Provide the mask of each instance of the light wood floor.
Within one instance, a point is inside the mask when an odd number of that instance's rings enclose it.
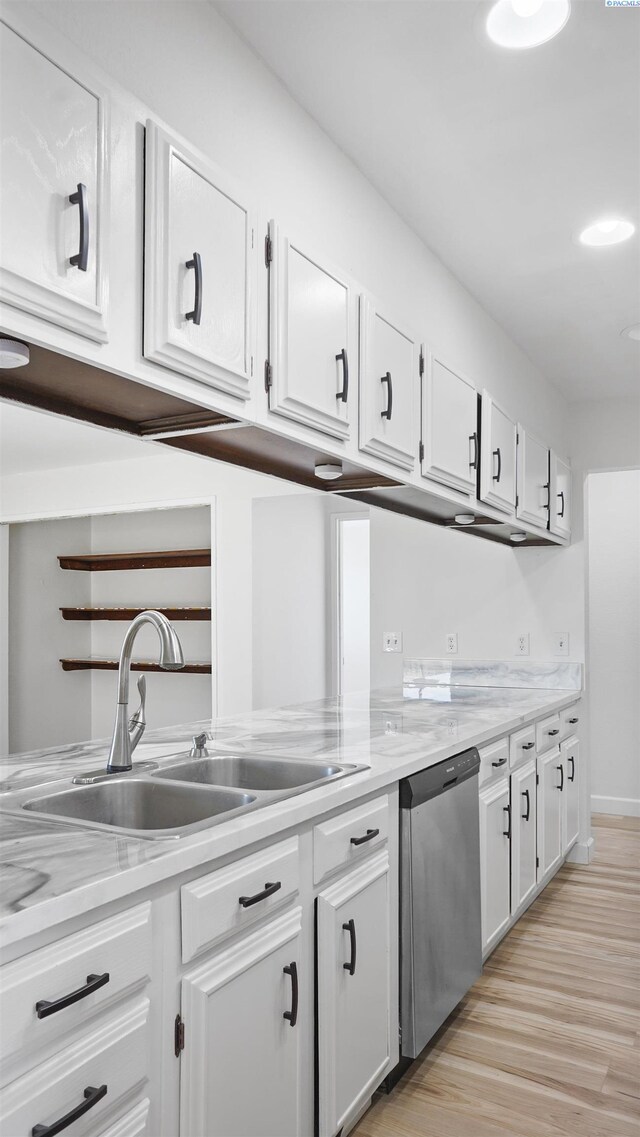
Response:
[[[640,1130],[640,819],[595,815],[596,856],[590,866],[565,866],[488,960],[481,977],[423,1057],[411,1069],[389,1097],[380,1096],[352,1133],[360,1137],[638,1137]]]

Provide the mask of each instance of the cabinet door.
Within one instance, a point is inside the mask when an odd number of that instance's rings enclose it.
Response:
[[[389,859],[385,849],[319,895],[317,902],[318,1069],[319,1137],[332,1137],[376,1089],[386,1072],[390,1058],[390,948]]]
[[[564,778],[562,821],[562,853],[566,854],[578,838],[579,830],[579,796],[580,770],[579,741],[575,738],[562,744],[561,748]]]
[[[482,392],[481,407],[481,431],[480,500],[508,513],[513,513],[515,509],[516,491],[516,442],[517,430],[516,425],[502,409],[498,407],[486,390]]]
[[[185,976],[182,985],[182,1014],[187,1030],[187,1041],[181,1059],[181,1137],[297,1137],[306,1131],[301,1114],[301,1031],[309,1031],[309,1024],[296,1019],[296,984],[311,982],[311,977],[298,974],[300,956],[301,908],[297,909],[269,923]]]
[[[0,257],[0,298],[8,304],[97,341],[106,341],[108,184],[107,167],[109,158],[108,107],[103,90],[52,61],[4,23],[0,27],[1,168],[0,223],[2,246]]]
[[[536,888],[537,880],[537,869],[536,865],[537,847],[536,819],[537,815],[536,770],[535,760],[531,760],[514,773],[511,778],[512,837],[511,844],[511,911],[513,915],[525,905]]]
[[[357,333],[357,296],[344,274],[328,267],[324,259],[313,256],[306,248],[279,234],[276,224],[271,221],[269,231],[269,285],[270,307],[269,330],[270,372],[268,376],[269,408],[304,425],[341,439],[349,437],[351,409],[357,405],[356,373]]]
[[[524,521],[541,528],[548,529],[550,496],[549,473],[549,449],[525,431],[522,425],[518,423],[517,434],[517,517]]]
[[[494,946],[507,928],[510,917],[510,852],[511,810],[508,778],[503,778],[481,790],[479,796],[482,923],[483,952]]]
[[[388,319],[370,299],[362,295],[360,299],[360,351],[359,355],[360,435],[360,449],[374,454],[408,470],[413,468],[417,450],[418,430],[416,411],[420,377],[420,348],[415,337]]]
[[[422,474],[466,493],[475,495],[478,463],[477,396],[475,385],[431,352],[427,356],[423,389],[422,412],[422,431],[423,445]]]
[[[150,121],[146,130],[145,167],[145,295],[144,354],[149,359],[241,399],[248,398],[255,353],[253,310],[256,280],[256,231],[253,205],[246,191],[220,169],[185,147]]]
[[[564,774],[560,751],[558,748],[537,761],[538,784],[537,813],[538,843],[538,877],[539,881],[549,872],[559,866],[561,859],[562,801]]]
[[[551,451],[550,460],[550,493],[551,512],[550,527],[551,531],[561,536],[570,537],[571,529],[571,467]]]

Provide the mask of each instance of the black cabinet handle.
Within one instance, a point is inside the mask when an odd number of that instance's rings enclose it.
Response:
[[[349,932],[350,940],[350,961],[343,964],[343,968],[348,971],[351,976],[355,975],[356,965],[356,950],[357,946],[356,937],[355,921],[352,919],[342,925],[342,929]]]
[[[571,764],[571,773],[568,777],[568,782],[573,782],[575,779],[575,761],[574,757],[570,755],[568,760]]]
[[[381,416],[391,422],[393,406],[393,390],[392,377],[390,372],[388,372],[383,376],[381,378],[381,383],[386,383],[388,387],[388,401],[386,410],[381,412]]]
[[[192,311],[186,313],[185,319],[193,321],[194,325],[200,325],[202,312],[202,262],[200,253],[194,252],[192,258],[186,262],[186,267],[190,269],[194,269],[195,279],[194,307]]]
[[[560,491],[557,495],[562,501],[562,509],[558,513],[558,518],[563,518],[565,514],[565,496],[563,491]]]
[[[506,805],[508,806],[503,807],[503,811],[507,813],[507,830],[503,831],[503,835],[508,838],[511,838],[511,809],[510,805]]]
[[[247,908],[271,896],[281,889],[282,886],[280,881],[275,882],[267,882],[262,891],[251,896],[243,896],[239,897],[239,903],[243,908]]]
[[[562,764],[555,767],[560,771],[561,777],[560,785],[556,787],[558,789],[563,792],[564,784],[564,768]]]
[[[86,272],[88,263],[89,237],[89,220],[87,186],[78,182],[76,192],[69,196],[69,204],[79,205],[79,252],[70,258],[70,264],[76,267],[81,271]]]
[[[476,431],[473,434],[469,436],[469,442],[473,443],[473,459],[470,460],[469,465],[471,469],[477,470],[478,466],[478,436]]]
[[[492,762],[492,766],[495,767],[500,767],[506,764],[508,758],[504,757],[500,759]]]
[[[341,391],[337,392],[336,398],[341,400],[345,404],[348,400],[349,382],[349,371],[347,349],[343,348],[340,353],[336,355],[336,361],[342,361],[343,371],[343,387]]]
[[[85,1100],[64,1116],[50,1125],[40,1124],[33,1126],[31,1131],[32,1137],[54,1137],[79,1119],[107,1095],[107,1085],[103,1084],[100,1088],[90,1087],[85,1088],[84,1093]]]
[[[549,514],[550,512],[551,494],[550,483],[548,482],[543,485],[543,489],[547,490],[547,502],[542,506]]]
[[[59,999],[50,1001],[46,1000],[41,1000],[35,1003],[36,1014],[39,1019],[45,1018],[81,1000],[107,984],[110,979],[109,972],[101,974],[91,974],[87,976],[86,984],[78,989]]]
[[[292,996],[291,1009],[283,1013],[283,1018],[289,1021],[291,1027],[295,1027],[297,1022],[299,997],[298,974],[296,961],[291,963],[283,968],[283,972],[291,977]]]
[[[526,798],[526,813],[521,815],[522,819],[529,822],[530,816],[530,794],[528,789],[526,789],[522,792],[522,796]]]
[[[370,841],[380,834],[379,827],[374,829],[367,829],[366,834],[360,837],[350,839],[350,843],[355,846],[359,846]]]
[[[493,480],[500,483],[501,477],[501,471],[502,467],[501,458],[501,450],[499,446],[497,449],[493,451],[493,456],[497,457],[498,461],[497,466],[497,473],[493,475]]]
[[[575,725],[579,722],[579,718],[577,717],[573,717],[568,720],[569,724]]]
[[[559,734],[560,733],[559,728],[555,728],[555,729],[550,730],[546,733],[550,736],[555,736]]]
[[[534,746],[534,742],[527,742],[529,743],[522,744],[522,749],[527,751],[533,748]]]

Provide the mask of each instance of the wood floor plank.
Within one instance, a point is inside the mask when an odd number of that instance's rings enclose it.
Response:
[[[565,865],[485,964],[483,974],[431,1045],[389,1096],[379,1095],[353,1132],[355,1137],[640,1137],[640,819],[594,815],[595,857],[590,865]]]

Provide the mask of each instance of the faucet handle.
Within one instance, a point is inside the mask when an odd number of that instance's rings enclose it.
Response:
[[[146,678],[143,673],[138,679],[137,685],[140,698],[140,705],[128,722],[128,728],[130,736],[130,747],[132,753],[138,744],[144,733],[146,725],[145,709],[146,699]]]
[[[189,756],[195,758],[207,756],[208,752],[206,748],[207,736],[205,732],[200,733],[200,734],[193,736],[192,742],[193,744]]]

